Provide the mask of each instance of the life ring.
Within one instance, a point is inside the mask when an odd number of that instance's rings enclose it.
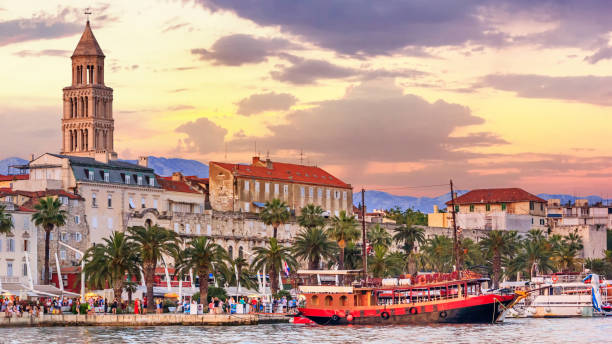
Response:
[[[414,314],[413,315],[418,313],[418,311],[416,307],[411,307],[409,310],[410,314]]]
[[[384,310],[381,314],[381,318],[385,319],[386,320],[390,317],[389,313],[385,311]]]
[[[551,277],[553,283],[557,283],[558,281],[558,276],[554,275]]]
[[[418,284],[424,284],[426,282],[426,278],[425,275],[422,275],[418,276],[417,280]]]
[[[331,320],[334,322],[336,322],[340,319],[338,315],[334,314],[333,316],[332,314]]]
[[[447,316],[447,312],[445,311],[443,311],[439,313],[439,317],[443,319],[445,319]]]

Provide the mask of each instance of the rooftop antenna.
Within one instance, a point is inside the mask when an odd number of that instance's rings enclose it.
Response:
[[[301,149],[300,152],[300,165],[303,165],[303,154],[304,156],[303,152],[303,149]]]
[[[225,159],[227,162],[227,142],[225,142]]]
[[[257,148],[256,139],[254,142],[254,153],[256,157],[257,155]]]
[[[90,8],[89,7],[85,9],[84,14],[85,14],[87,18],[87,22],[89,22],[89,17],[92,13]]]
[[[266,159],[269,160],[270,158],[269,150],[267,150],[266,153]]]

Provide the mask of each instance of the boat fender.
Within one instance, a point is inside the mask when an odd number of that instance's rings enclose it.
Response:
[[[557,283],[558,281],[558,276],[554,275],[553,274],[552,278],[551,278],[553,283]]]
[[[353,318],[353,316],[349,314],[347,317],[347,321],[352,322]]]
[[[447,316],[447,312],[445,311],[443,311],[439,313],[439,317],[443,319],[445,319]]]
[[[335,314],[333,315],[332,315],[331,319],[333,322],[337,322],[339,320],[339,316]]]
[[[385,311],[381,313],[381,318],[385,319],[386,321],[389,317],[389,313]]]
[[[410,314],[414,314],[413,315],[418,313],[418,311],[416,307],[411,307],[409,310]]]

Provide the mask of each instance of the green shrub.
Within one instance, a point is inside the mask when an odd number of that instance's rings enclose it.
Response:
[[[89,307],[90,306],[86,303],[81,303],[79,306],[79,314],[87,314]]]
[[[284,296],[288,300],[292,298],[290,292],[286,290],[280,290],[275,294],[272,296],[275,298],[280,299]]]

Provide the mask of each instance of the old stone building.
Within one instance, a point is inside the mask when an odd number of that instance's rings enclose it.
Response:
[[[33,285],[37,283],[35,271],[38,269],[37,252],[37,242],[36,227],[33,225],[31,217],[33,212],[32,210],[9,201],[3,201],[0,201],[0,207],[4,208],[5,213],[12,217],[13,227],[10,233],[0,235],[0,280],[3,284],[10,283],[15,283],[28,285],[31,277],[33,281]],[[1,197],[3,199],[10,197],[3,193]]]
[[[546,229],[546,201],[519,188],[501,188],[497,189],[474,189],[455,199],[455,213],[457,224],[461,229],[499,230],[514,230],[525,233],[532,229]],[[434,207],[434,213],[428,215],[428,220],[431,226],[443,226],[452,227],[452,201],[445,202],[449,210],[445,213],[441,213]]]
[[[61,266],[72,265],[77,265],[81,258],[80,254],[57,243],[60,241],[83,252],[89,247],[89,227],[86,221],[84,199],[77,195],[61,190],[30,191],[6,189],[0,189],[0,201],[9,204],[14,204],[14,208],[30,213],[34,212],[34,205],[38,203],[41,198],[49,197],[60,200],[62,210],[66,211],[67,217],[65,225],[52,231],[50,237],[50,263],[51,271],[56,271],[55,254],[59,255],[58,260]],[[24,241],[23,247],[30,246],[31,264],[35,284],[43,279],[45,230],[38,228],[31,222],[29,213],[28,218],[14,220],[16,230],[22,227],[27,231],[28,241]]]
[[[217,162],[210,162],[209,183],[209,192],[212,209],[219,211],[234,211],[250,213],[258,213],[267,201],[277,198],[287,203],[293,215],[299,215],[301,208],[308,204],[316,204],[325,210],[328,216],[338,215],[341,210],[352,214],[353,207],[352,200],[352,187],[319,167],[275,162],[269,159],[263,160],[254,156],[251,165],[234,164]]]

